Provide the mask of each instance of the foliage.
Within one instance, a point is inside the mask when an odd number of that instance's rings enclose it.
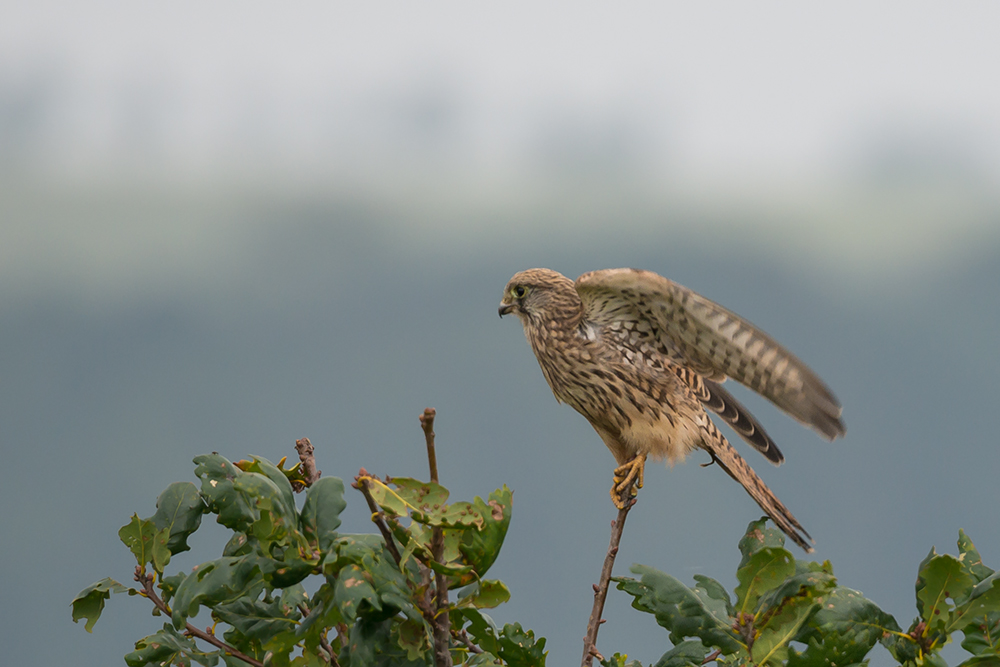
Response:
[[[452,660],[469,665],[545,665],[544,641],[515,623],[498,628],[484,611],[510,599],[503,582],[483,578],[498,555],[511,519],[512,493],[505,487],[472,502],[448,502],[449,492],[442,485],[405,478],[384,481],[362,473],[354,486],[374,502],[378,511],[373,518],[385,528],[391,547],[380,534],[340,534],[340,515],[346,507],[344,482],[325,476],[309,487],[300,510],[297,506],[290,479],[302,478],[295,469],[286,470],[260,457],[234,464],[216,453],[194,458],[200,489],[188,482],[171,484],[158,498],[156,514],[146,520],[134,515],[118,534],[136,558],[136,589],[106,578],[83,590],[73,602],[73,620],[86,619],[86,630],[91,631],[111,594],[125,592],[150,598],[155,612],[170,619],[157,632],[138,641],[124,661],[131,666],[246,664],[304,667],[323,665],[433,665],[434,623],[444,613]],[[233,533],[220,556],[186,571],[164,576],[172,557],[188,549],[187,538],[200,527],[203,514],[211,514]],[[207,633],[188,623],[203,608],[208,609],[215,625]],[[198,647],[195,637],[215,644],[210,651]],[[447,588],[459,588],[454,600],[447,600]]]
[[[336,477],[305,477],[297,465],[289,470],[258,457],[234,463],[215,453],[194,458],[200,488],[189,482],[174,482],[158,496],[155,514],[143,520],[134,514],[118,535],[137,560],[133,589],[107,577],[83,590],[72,603],[72,616],[91,632],[112,592],[143,596],[153,603],[153,614],[168,618],[159,630],[137,642],[124,661],[131,667],[246,665],[260,667],[506,665],[517,667],[544,667],[546,640],[514,622],[499,628],[485,612],[511,597],[503,582],[484,578],[498,555],[512,519],[512,493],[506,486],[473,501],[450,502],[446,487],[410,478],[380,479],[362,470],[351,486],[364,497],[379,534],[346,534],[338,531],[346,505],[344,483]],[[972,655],[958,667],[1000,667],[1000,574],[985,566],[972,541],[960,530],[957,557],[932,551],[919,566],[916,587],[917,616],[904,633],[894,618],[858,592],[839,584],[829,562],[798,561],[784,546],[784,535],[761,520],[750,523],[738,546],[741,554],[733,593],[713,578],[696,574],[693,587],[649,566],[633,565],[633,577],[612,578],[638,611],[652,614],[674,645],[653,667],[697,667],[712,662],[727,666],[848,667],[866,665],[869,652],[879,643],[905,667],[945,666],[939,651],[961,631],[961,646]],[[220,556],[186,571],[165,574],[174,556],[190,549],[187,542],[208,513],[232,533]],[[596,657],[604,667],[644,667],[619,652],[605,659],[594,649],[584,656],[584,665]],[[189,623],[204,607],[214,623],[205,631]],[[432,421],[424,424],[435,479]],[[294,490],[308,490],[299,508]]]
[[[866,655],[880,642],[900,664],[907,665],[945,665],[938,652],[960,630],[965,638],[961,645],[973,655],[962,666],[1000,665],[1000,574],[985,566],[965,532],[959,531],[958,557],[937,554],[934,549],[920,565],[916,586],[918,616],[904,633],[893,618],[857,591],[838,585],[829,562],[798,561],[784,547],[784,536],[761,520],[751,523],[739,545],[742,558],[737,570],[738,584],[732,597],[717,580],[699,574],[690,588],[672,576],[640,564],[630,570],[640,578],[616,577],[617,588],[633,596],[632,607],[653,615],[659,625],[667,629],[674,647],[660,658],[655,667],[698,667],[711,659],[721,665],[784,665],[796,667],[867,665]],[[619,653],[601,663],[607,667],[642,667]]]

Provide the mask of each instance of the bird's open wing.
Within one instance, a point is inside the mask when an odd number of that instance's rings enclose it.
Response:
[[[583,301],[585,320],[605,328],[620,328],[626,322],[629,329],[654,340],[659,351],[710,379],[720,380],[728,376],[764,396],[788,414],[831,440],[844,434],[846,429],[840,418],[842,410],[836,398],[821,380],[802,362],[766,334],[744,319],[708,299],[655,273],[631,269],[610,269],[587,273],[577,278],[576,287]]]

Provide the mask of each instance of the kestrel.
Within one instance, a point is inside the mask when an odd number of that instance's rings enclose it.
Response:
[[[803,363],[754,325],[706,298],[655,273],[632,269],[613,269],[590,272],[573,281],[550,269],[532,269],[515,274],[506,286],[498,313],[516,313],[556,400],[567,403],[587,418],[617,460],[611,495],[619,510],[632,500],[633,486],[642,487],[646,457],[677,462],[697,448],[707,451],[713,461],[738,482],[782,530],[808,553],[811,537],[713,424],[705,409],[715,413],[776,466],[785,458],[757,421],[721,384],[728,376],[765,397],[783,411],[831,441],[845,433],[840,404],[823,382]]]

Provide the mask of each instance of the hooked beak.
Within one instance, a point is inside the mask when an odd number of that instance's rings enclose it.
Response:
[[[502,303],[501,304],[498,310],[498,313],[501,318],[505,315],[508,314],[514,310],[515,306],[514,304]]]

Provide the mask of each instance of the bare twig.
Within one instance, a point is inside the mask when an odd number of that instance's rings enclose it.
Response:
[[[597,651],[596,646],[597,637],[600,626],[603,622],[602,615],[609,587],[614,562],[617,555],[626,518],[631,508],[635,503],[635,498],[631,498],[624,508],[619,511],[617,517],[612,523],[612,528],[609,548],[602,567],[599,583],[593,586],[595,595],[594,603],[587,627],[587,633],[584,639],[584,649],[581,667],[591,667],[594,656],[603,659]]]
[[[467,648],[470,653],[477,654],[483,653],[484,651],[473,643],[465,629],[457,632],[453,629],[452,632],[452,636],[454,637]]]
[[[436,483],[439,481],[435,446],[435,435],[433,428],[436,411],[434,408],[426,408],[419,418],[425,436],[430,472],[430,476],[431,482]]]
[[[701,665],[709,664],[708,663],[716,660],[721,654],[721,650],[716,649],[716,650],[706,656]]]
[[[372,520],[379,529],[384,539],[387,548],[398,565],[401,563],[401,556],[397,548],[391,532],[386,523],[383,515],[368,488],[367,478],[371,475],[362,467],[355,479],[353,486],[362,492],[372,513]]]
[[[205,641],[233,656],[255,667],[264,667],[262,662],[244,654],[216,637],[212,634],[199,629],[187,622],[185,629],[185,634],[196,637]],[[137,566],[135,572],[134,579],[143,586],[142,595],[150,599],[159,610],[168,616],[172,614],[171,610],[156,592],[153,584],[155,577],[151,574],[146,574],[144,566]]]
[[[434,637],[434,655],[436,667],[451,667],[450,644],[451,636],[450,619],[448,611],[448,577],[442,573],[436,572],[435,580],[436,606],[431,620]],[[435,435],[433,428],[436,412],[434,408],[426,408],[418,418],[425,436],[431,482],[435,484],[439,481],[435,446]],[[434,562],[442,562],[444,543],[443,529],[439,526],[435,526],[432,531],[431,556]]]
[[[317,469],[314,456],[314,448],[308,438],[303,438],[296,441],[295,448],[298,453],[301,464],[301,470],[306,488],[310,486],[320,479],[321,475],[321,471]]]

